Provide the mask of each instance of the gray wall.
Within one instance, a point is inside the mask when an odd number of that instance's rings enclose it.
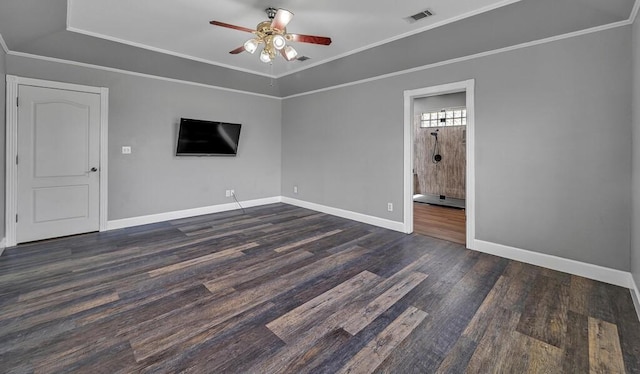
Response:
[[[371,82],[287,99],[283,102],[283,195],[321,204],[397,221],[402,221],[403,178],[403,91],[476,78],[476,238],[483,240],[622,270],[629,271],[631,180],[631,50],[631,27],[622,27]],[[386,202],[394,202],[395,212],[386,212]],[[299,195],[292,194],[292,186],[298,184]]]
[[[278,80],[280,92],[284,97],[316,89],[324,88],[394,72],[520,44],[612,23],[628,19],[635,0],[522,0],[488,12],[467,18],[397,40],[310,68],[299,73],[288,75]]]
[[[9,55],[6,62],[7,74],[109,88],[109,185],[108,192],[109,204],[108,219],[112,220],[234,202],[225,196],[225,189],[234,189],[240,201],[280,195],[281,168],[281,109],[280,100],[110,72]],[[178,121],[182,117],[216,120],[243,124],[237,157],[175,157],[175,151]],[[124,144],[132,146],[132,155],[121,155],[121,148]]]
[[[5,117],[6,95],[6,54],[0,46],[0,123],[3,124],[0,134],[0,237],[4,238],[5,228],[5,153],[5,125],[4,127],[6,116]]]
[[[632,173],[633,179],[632,189],[633,193],[632,230],[631,261],[631,270],[636,284],[636,288],[640,291],[640,22],[637,18],[633,26],[633,126],[633,169]]]
[[[457,93],[433,96],[422,98],[414,99],[414,115],[418,115],[422,113],[445,108],[466,106],[466,93],[462,92]]]

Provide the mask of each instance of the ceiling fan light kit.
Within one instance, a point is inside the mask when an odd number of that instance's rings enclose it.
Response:
[[[272,40],[272,44],[276,50],[280,50],[284,48],[286,44],[286,40],[285,37],[279,34],[275,34],[277,35],[273,35]]]
[[[253,54],[258,48],[260,44],[265,44],[261,52],[259,58],[263,63],[269,63],[273,61],[279,52],[287,61],[295,60],[297,56],[297,52],[292,46],[287,44],[287,42],[299,42],[324,45],[331,45],[331,39],[327,37],[297,34],[287,34],[286,27],[293,17],[293,13],[284,9],[277,9],[270,7],[265,10],[269,19],[268,21],[260,22],[254,30],[217,21],[211,21],[209,24],[252,33],[256,36],[246,41],[243,46],[230,51],[231,54],[237,54],[245,51]]]
[[[291,46],[289,45],[284,48],[284,56],[286,60],[290,61],[296,58],[297,56],[297,51]]]
[[[272,58],[270,54],[267,50],[266,48],[261,52],[260,56],[260,60],[265,63],[268,63],[272,61]]]
[[[256,51],[258,47],[259,41],[255,39],[249,39],[251,40],[247,40],[244,44],[244,49],[251,54],[252,54]]]

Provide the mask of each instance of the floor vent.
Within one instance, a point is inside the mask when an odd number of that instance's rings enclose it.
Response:
[[[427,10],[422,11],[413,15],[409,16],[405,18],[409,23],[413,23],[417,21],[421,20],[434,15],[434,14],[431,10],[427,9]]]

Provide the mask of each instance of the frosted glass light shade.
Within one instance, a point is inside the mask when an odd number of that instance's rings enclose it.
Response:
[[[297,54],[297,51],[291,46],[289,45],[285,47],[284,52],[286,59],[290,61],[296,58]]]
[[[266,50],[263,50],[260,55],[260,60],[265,63],[267,63],[271,62],[271,58],[269,54]]]
[[[286,42],[285,38],[281,35],[277,35],[274,35],[272,41],[273,47],[278,50],[280,50],[285,47],[286,43]]]
[[[251,54],[253,54],[256,50],[258,46],[258,43],[256,39],[249,39],[251,40],[247,40],[244,44],[244,49]]]

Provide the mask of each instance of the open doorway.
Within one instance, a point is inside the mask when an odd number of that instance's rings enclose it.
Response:
[[[466,220],[465,216],[466,180],[466,134],[467,116],[465,92],[452,93],[415,98],[413,104],[413,146],[414,150],[413,169],[414,232],[458,243],[465,244]]]
[[[474,140],[473,136],[474,102],[474,80],[460,82],[409,91],[405,91],[405,223],[405,233],[415,232],[459,243],[468,246],[474,237]]]

